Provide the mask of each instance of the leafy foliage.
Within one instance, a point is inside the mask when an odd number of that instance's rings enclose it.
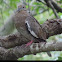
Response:
[[[62,57],[58,57],[58,60],[56,61],[61,61],[62,59]]]

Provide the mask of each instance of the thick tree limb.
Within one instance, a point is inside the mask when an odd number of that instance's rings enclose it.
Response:
[[[24,30],[25,33],[20,34],[18,33],[6,36],[0,37],[0,46],[2,47],[9,48],[17,46],[28,43],[31,39],[32,37],[34,40],[34,42],[39,42],[40,40],[35,38],[32,36],[30,34],[29,38],[27,34],[25,37],[26,32]],[[56,19],[52,20],[48,20],[43,24],[40,26],[43,28],[41,28],[44,32],[45,35],[46,33],[46,39],[47,39],[51,36],[55,35],[60,34],[62,33],[62,19]],[[41,41],[43,41],[42,39]],[[22,34],[23,34],[23,35],[22,36]]]
[[[42,25],[43,30],[46,32],[46,37],[49,38],[49,37],[54,35],[61,34],[62,32],[62,19],[51,19],[53,20],[48,20],[43,24]]]
[[[26,45],[25,44],[21,46],[17,46],[11,49],[6,49],[2,47],[0,47],[0,60],[17,60],[19,58],[25,56],[23,55],[35,54],[40,52],[53,51],[62,51],[62,42],[49,42],[45,44],[46,43],[42,42],[40,43],[34,43],[30,46],[26,47]]]

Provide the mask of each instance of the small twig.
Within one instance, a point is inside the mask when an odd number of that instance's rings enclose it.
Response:
[[[29,0],[28,1],[28,8],[30,14],[30,12],[29,1]]]
[[[7,6],[13,10],[13,8],[8,5],[5,1],[3,1]]]
[[[45,5],[47,4],[40,0],[36,0],[39,2],[43,3]]]
[[[43,13],[49,9],[46,9],[44,10],[43,11],[38,13],[39,14],[36,13],[31,14],[34,16],[35,16],[40,14]]]

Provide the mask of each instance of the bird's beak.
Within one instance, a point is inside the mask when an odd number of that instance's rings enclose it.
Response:
[[[17,12],[19,12],[23,9],[19,8],[18,7]]]

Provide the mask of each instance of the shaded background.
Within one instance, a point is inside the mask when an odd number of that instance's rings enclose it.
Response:
[[[36,0],[0,0],[0,28],[8,21],[8,17],[15,12],[17,8],[17,4],[20,3],[22,3],[26,5],[26,8],[28,8],[28,12],[29,10],[31,14],[38,20],[40,24],[42,24],[48,19],[55,19],[56,18],[51,8],[47,7],[44,1],[45,0],[41,0],[41,2],[39,2]],[[19,61],[24,60],[56,60],[54,61],[58,60],[62,60],[62,52],[60,51],[53,51],[51,52],[52,56],[53,57],[49,57],[45,52],[39,53],[38,53],[35,55],[26,55],[23,57],[18,59]],[[62,39],[62,34],[58,35],[52,36],[51,37],[46,40],[48,41],[58,41],[58,39],[61,43]],[[62,7],[62,0],[53,0],[61,7]],[[62,17],[62,13],[59,12],[58,15],[61,19]],[[13,33],[17,30],[13,31],[9,30],[11,31],[7,34],[9,34]]]

